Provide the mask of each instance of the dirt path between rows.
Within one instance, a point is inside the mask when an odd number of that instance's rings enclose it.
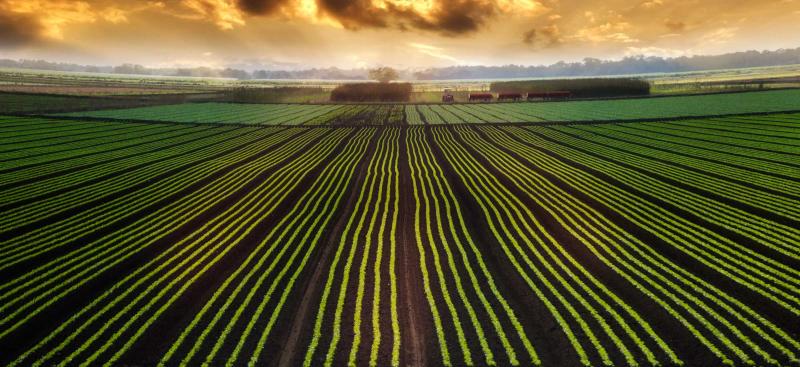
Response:
[[[401,366],[426,366],[427,355],[424,330],[419,330],[425,321],[425,308],[426,303],[421,292],[422,286],[419,282],[422,278],[419,267],[419,255],[415,245],[413,232],[414,204],[409,198],[413,197],[411,190],[411,176],[409,168],[406,140],[407,130],[403,129],[400,138],[399,176],[400,198],[407,198],[400,201],[400,209],[398,217],[398,234],[397,253],[401,271],[398,275],[400,305],[399,312],[401,327]]]
[[[326,241],[325,247],[319,256],[314,271],[309,278],[302,294],[301,301],[294,314],[287,338],[280,354],[277,365],[283,367],[295,366],[301,364],[304,357],[303,346],[298,352],[298,345],[305,331],[314,327],[316,307],[311,303],[318,300],[321,290],[320,285],[324,284],[324,277],[328,271],[333,254],[339,244],[339,239],[346,225],[347,220],[354,209],[359,193],[359,188],[364,182],[366,174],[369,168],[369,163],[376,151],[376,142],[382,132],[377,131],[371,139],[370,143],[360,161],[355,174],[348,186],[348,197],[338,206],[339,219],[328,231],[325,235]]]

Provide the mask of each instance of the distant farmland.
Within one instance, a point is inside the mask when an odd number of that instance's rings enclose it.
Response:
[[[633,99],[576,101],[537,103],[524,102],[514,103],[497,103],[392,105],[276,104],[247,104],[213,103],[185,104],[69,113],[60,116],[103,118],[125,120],[226,124],[281,125],[396,125],[401,124],[420,125],[505,123],[639,120],[699,116],[791,111],[800,110],[800,90],[778,90],[772,91]]]
[[[706,366],[729,365],[798,365],[800,350],[800,113],[628,122],[614,121],[799,110],[797,90],[753,93],[608,101],[448,105],[304,105],[188,104],[75,113],[68,119],[0,116],[0,364],[9,366],[88,365],[377,365]],[[540,122],[593,120],[606,123],[536,125]]]

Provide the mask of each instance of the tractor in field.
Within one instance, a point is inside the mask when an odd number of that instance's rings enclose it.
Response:
[[[453,103],[455,100],[451,90],[449,89],[445,89],[442,96],[442,102],[445,103]]]

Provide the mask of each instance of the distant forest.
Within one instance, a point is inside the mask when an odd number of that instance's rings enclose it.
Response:
[[[515,65],[493,66],[458,66],[417,70],[399,70],[402,79],[413,80],[492,79],[518,78],[569,77],[681,72],[736,68],[774,66],[800,64],[800,47],[793,49],[781,49],[773,51],[748,51],[709,56],[697,56],[670,58],[637,56],[627,57],[620,60],[602,60],[594,58],[587,58],[580,62],[559,62],[551,65],[531,66]],[[250,79],[287,79],[362,80],[367,79],[368,69],[319,68],[292,71],[282,70],[256,70],[197,68],[148,68],[140,65],[126,64],[115,66],[95,66],[50,62],[42,60],[20,60],[0,59],[0,67],[64,71],[172,76],[219,77],[245,80]]]
[[[586,58],[581,62],[560,62],[546,66],[526,66],[516,65],[494,66],[458,66],[442,68],[432,68],[414,73],[415,79],[424,80],[471,79],[492,78],[560,77],[616,75],[683,72],[722,69],[774,66],[800,64],[800,47],[793,49],[782,49],[774,51],[747,51],[720,55],[667,58],[651,56],[633,56],[614,61]]]

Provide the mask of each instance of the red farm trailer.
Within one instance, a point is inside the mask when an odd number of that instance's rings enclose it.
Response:
[[[505,93],[499,93],[498,97],[498,101],[506,101],[510,100],[513,101],[517,101],[522,99],[522,94],[520,93],[509,93],[503,92]]]
[[[490,93],[470,93],[469,96],[469,101],[471,102],[475,101],[484,102],[489,102],[493,100],[493,95]]]
[[[547,98],[547,93],[545,92],[530,92],[528,93],[527,94],[527,100],[546,100]]]

